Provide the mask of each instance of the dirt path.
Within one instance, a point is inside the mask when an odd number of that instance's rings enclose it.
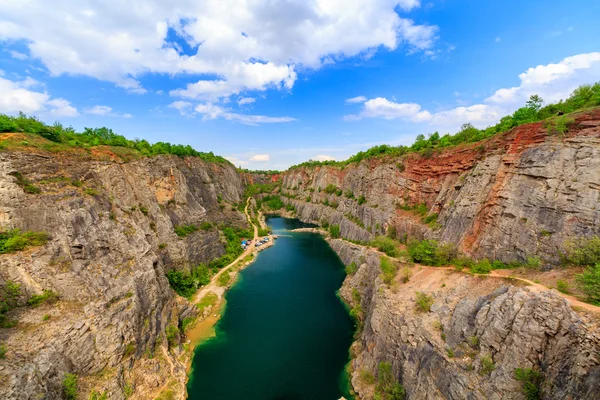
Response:
[[[197,304],[207,294],[212,292],[217,295],[220,300],[227,289],[227,286],[218,286],[218,280],[220,276],[230,270],[230,268],[253,252],[256,246],[248,246],[248,247],[242,254],[231,263],[222,269],[212,277],[211,282],[203,287],[197,292],[192,301],[193,304]],[[248,210],[250,200],[249,196],[244,211],[248,222],[253,226],[254,234],[253,243],[255,244],[258,238],[258,227],[254,225],[249,215]]]

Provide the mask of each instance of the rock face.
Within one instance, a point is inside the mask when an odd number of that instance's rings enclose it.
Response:
[[[411,153],[401,158],[375,158],[341,168],[330,166],[291,169],[283,175],[283,191],[297,207],[299,219],[319,223],[323,219],[341,226],[341,235],[352,240],[367,240],[393,226],[400,235],[432,238],[457,244],[463,252],[478,258],[498,259],[505,262],[522,261],[536,254],[549,263],[556,263],[565,240],[576,237],[589,237],[600,233],[600,109],[578,115],[566,135],[550,135],[541,123],[524,125],[480,143],[447,149],[428,157]],[[402,209],[425,203],[429,215],[437,214],[437,224],[425,225],[415,213]],[[324,193],[329,184],[339,189],[337,193]]]
[[[169,325],[177,327],[182,319],[195,314],[195,307],[174,295],[164,274],[171,268],[183,269],[224,255],[223,240],[215,227],[180,238],[174,232],[175,225],[207,223],[247,226],[244,215],[236,209],[245,189],[242,178],[232,165],[207,163],[197,158],[182,159],[174,156],[161,156],[122,163],[73,158],[44,153],[1,152],[0,157],[0,228],[48,232],[51,240],[44,246],[14,254],[0,255],[0,285],[9,280],[21,284],[20,304],[24,304],[33,295],[49,289],[61,296],[58,303],[37,308],[21,307],[14,312],[19,321],[17,328],[0,330],[0,341],[6,345],[7,353],[0,366],[0,397],[6,399],[62,399],[62,381],[66,372],[79,375],[80,392],[86,399],[92,388],[112,399],[133,398],[155,398],[157,394],[170,392],[178,398],[184,397],[187,364],[175,332],[169,345],[165,332]],[[17,182],[17,172],[42,190],[40,194],[27,194]]]
[[[379,254],[341,240],[330,240],[331,245],[347,266],[353,262],[360,266],[355,274],[347,277],[341,290],[343,298],[355,307],[358,296],[364,317],[364,327],[353,347],[356,356],[352,364],[352,384],[363,400],[373,399],[374,388],[360,377],[367,372],[376,375],[379,362],[390,362],[396,378],[405,388],[409,399],[524,399],[523,383],[515,379],[515,368],[534,368],[543,374],[543,399],[597,399],[600,385],[600,337],[596,322],[587,321],[571,310],[566,301],[551,291],[536,292],[526,287],[516,287],[503,279],[474,277],[454,271],[431,268],[412,268],[410,281],[403,283],[397,278],[392,290],[380,280]],[[423,292],[435,299],[430,312],[418,312],[415,307],[416,292]]]

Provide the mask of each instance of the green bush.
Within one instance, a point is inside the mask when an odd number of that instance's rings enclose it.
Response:
[[[542,266],[542,262],[540,258],[536,256],[532,256],[527,258],[525,266],[528,268],[534,269],[538,269]]]
[[[332,194],[337,193],[339,189],[333,184],[328,184],[324,190],[324,192],[328,194]]]
[[[179,337],[180,331],[178,327],[174,325],[168,325],[165,330],[166,338],[169,344],[169,347],[173,347],[179,343]]]
[[[196,291],[197,287],[195,279],[191,275],[184,272],[172,269],[166,273],[166,276],[172,289],[181,296],[189,299],[193,296]]]
[[[193,233],[198,231],[199,229],[196,225],[192,224],[187,224],[189,225],[178,225],[174,226],[174,230],[176,234],[180,237],[185,237]]]
[[[10,328],[16,326],[16,321],[9,319],[7,314],[17,306],[17,302],[20,295],[20,284],[15,283],[11,281],[7,280],[4,285],[0,286],[0,328]]]
[[[280,196],[274,195],[267,195],[260,200],[257,205],[260,210],[261,206],[259,205],[265,205],[267,209],[272,210],[279,210],[285,207],[285,205]]]
[[[518,368],[514,370],[515,378],[523,383],[522,392],[525,396],[527,400],[538,400],[544,397],[541,388],[543,381],[543,375],[539,372],[529,368],[525,369]]]
[[[202,230],[206,231],[212,229],[213,225],[211,222],[205,221],[201,223],[200,228]]]
[[[332,238],[339,238],[340,236],[340,226],[338,225],[330,225],[329,228],[329,232]]]
[[[230,282],[231,280],[231,276],[229,271],[225,271],[218,277],[217,281],[217,285],[223,287],[227,286]]]
[[[492,269],[492,265],[488,259],[482,259],[472,265],[471,270],[473,273],[480,274],[488,274]]]
[[[481,359],[481,364],[480,375],[488,375],[492,373],[495,368],[495,365],[491,357],[487,356],[482,356]]]
[[[34,185],[20,173],[18,172],[13,172],[12,175],[17,179],[16,183],[23,189],[25,193],[32,194],[37,194],[41,193],[41,189],[38,187]]]
[[[415,299],[416,307],[417,311],[425,312],[429,312],[434,302],[434,298],[430,296],[423,292],[416,292]]]
[[[346,266],[345,270],[347,275],[352,275],[356,273],[358,269],[358,267],[356,263],[354,262],[353,261],[350,265]]]
[[[361,369],[359,373],[359,377],[362,382],[368,385],[371,385],[375,383],[375,378],[374,376],[369,370],[365,369]]]
[[[398,248],[396,242],[390,238],[385,236],[377,236],[371,243],[372,246],[377,248],[378,250],[383,252],[387,255],[391,257],[397,257],[399,254]]]
[[[0,254],[12,253],[26,249],[28,247],[41,246],[47,243],[49,239],[49,235],[42,232],[34,232],[30,231],[22,232],[17,229],[4,232],[0,232]]]
[[[29,306],[36,307],[41,305],[45,303],[52,303],[57,301],[59,297],[58,294],[55,293],[49,290],[44,290],[42,294],[40,295],[33,294],[27,303]]]
[[[600,263],[599,263],[592,267],[588,267],[583,274],[576,275],[577,282],[580,288],[591,302],[598,304],[600,304]]]
[[[358,200],[358,204],[361,205],[366,203],[366,199],[364,195],[361,195]]]
[[[64,395],[67,400],[76,400],[78,393],[78,379],[77,375],[73,374],[67,373],[64,378],[62,383],[63,385],[63,391]]]
[[[382,272],[383,276],[383,281],[388,285],[392,284],[396,275],[397,271],[397,265],[392,260],[384,256],[380,256],[380,268]]]
[[[108,398],[107,392],[104,392],[101,394],[95,390],[92,390],[91,394],[90,392],[89,400],[107,400]]]
[[[569,287],[568,282],[559,279],[558,281],[557,279],[556,287],[558,291],[565,294],[569,294],[570,290]]]
[[[392,365],[388,362],[380,362],[378,369],[376,391],[384,400],[401,400],[405,398],[406,394],[402,385],[397,382],[392,371]]]
[[[0,359],[5,359],[6,353],[6,348],[4,344],[0,344]]]
[[[600,237],[596,236],[590,238],[584,238],[567,241],[565,244],[565,251],[562,257],[564,262],[569,264],[585,266],[592,266],[600,263]]]

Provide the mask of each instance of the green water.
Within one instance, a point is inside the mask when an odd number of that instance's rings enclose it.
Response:
[[[274,246],[260,253],[255,263],[240,273],[237,284],[226,294],[226,309],[216,328],[216,336],[196,348],[188,389],[189,399],[220,400],[338,400],[342,395],[349,399],[347,378],[344,368],[349,359],[349,350],[353,334],[353,323],[336,292],[340,287],[345,276],[343,264],[319,234],[287,232],[301,225],[296,219],[271,218],[268,222],[280,237]]]

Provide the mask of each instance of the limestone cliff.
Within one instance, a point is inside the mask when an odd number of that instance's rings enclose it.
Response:
[[[113,399],[134,398],[154,398],[161,393],[183,398],[186,378],[186,360],[176,332],[168,339],[165,331],[169,325],[177,327],[184,317],[194,315],[196,309],[171,291],[164,272],[172,268],[185,268],[223,255],[224,247],[218,229],[201,230],[181,239],[173,230],[176,225],[210,223],[246,226],[245,216],[235,208],[242,199],[245,183],[232,165],[210,163],[191,157],[160,156],[127,162],[103,161],[93,156],[75,156],[43,152],[6,152],[0,152],[0,228],[48,232],[50,239],[46,245],[14,254],[0,255],[0,284],[11,281],[21,284],[20,304],[24,305],[31,296],[48,289],[60,295],[58,303],[37,307],[18,307],[13,313],[20,323],[14,328],[0,330],[0,340],[7,348],[6,358],[0,361],[0,397],[7,399],[62,399],[62,381],[66,372],[78,375],[81,396],[86,399],[92,389]],[[41,193],[27,194],[18,183],[17,176],[24,178],[40,189]]]
[[[549,263],[556,263],[565,239],[600,235],[600,108],[577,115],[565,135],[550,134],[542,123],[523,125],[503,134],[478,143],[445,149],[431,155],[408,154],[397,158],[386,157],[367,159],[342,168],[334,166],[302,167],[287,171],[283,177],[283,192],[296,207],[299,219],[315,223],[326,222],[340,225],[342,236],[352,240],[367,240],[378,234],[382,234],[392,225],[400,235],[433,238],[456,244],[469,255],[505,261],[522,261],[537,254]],[[425,203],[430,215],[437,214],[437,223],[426,225],[414,213],[404,209]],[[338,193],[325,193],[328,184],[338,188]]]
[[[600,336],[598,320],[576,314],[556,292],[540,291],[517,285],[511,280],[472,276],[451,270],[443,270],[432,267],[414,267],[410,269],[411,278],[404,284],[399,275],[390,289],[380,278],[380,254],[341,240],[331,240],[330,244],[347,266],[353,262],[360,266],[355,274],[347,277],[341,290],[342,297],[354,307],[359,303],[362,309],[363,328],[353,346],[352,383],[363,400],[373,399],[374,386],[365,381],[364,376],[370,374],[376,375],[379,362],[391,362],[395,378],[405,387],[408,399],[524,399],[523,384],[515,378],[515,368],[532,368],[541,372],[543,399],[597,399],[600,382]],[[417,311],[415,301],[418,291],[434,298],[430,312]]]

